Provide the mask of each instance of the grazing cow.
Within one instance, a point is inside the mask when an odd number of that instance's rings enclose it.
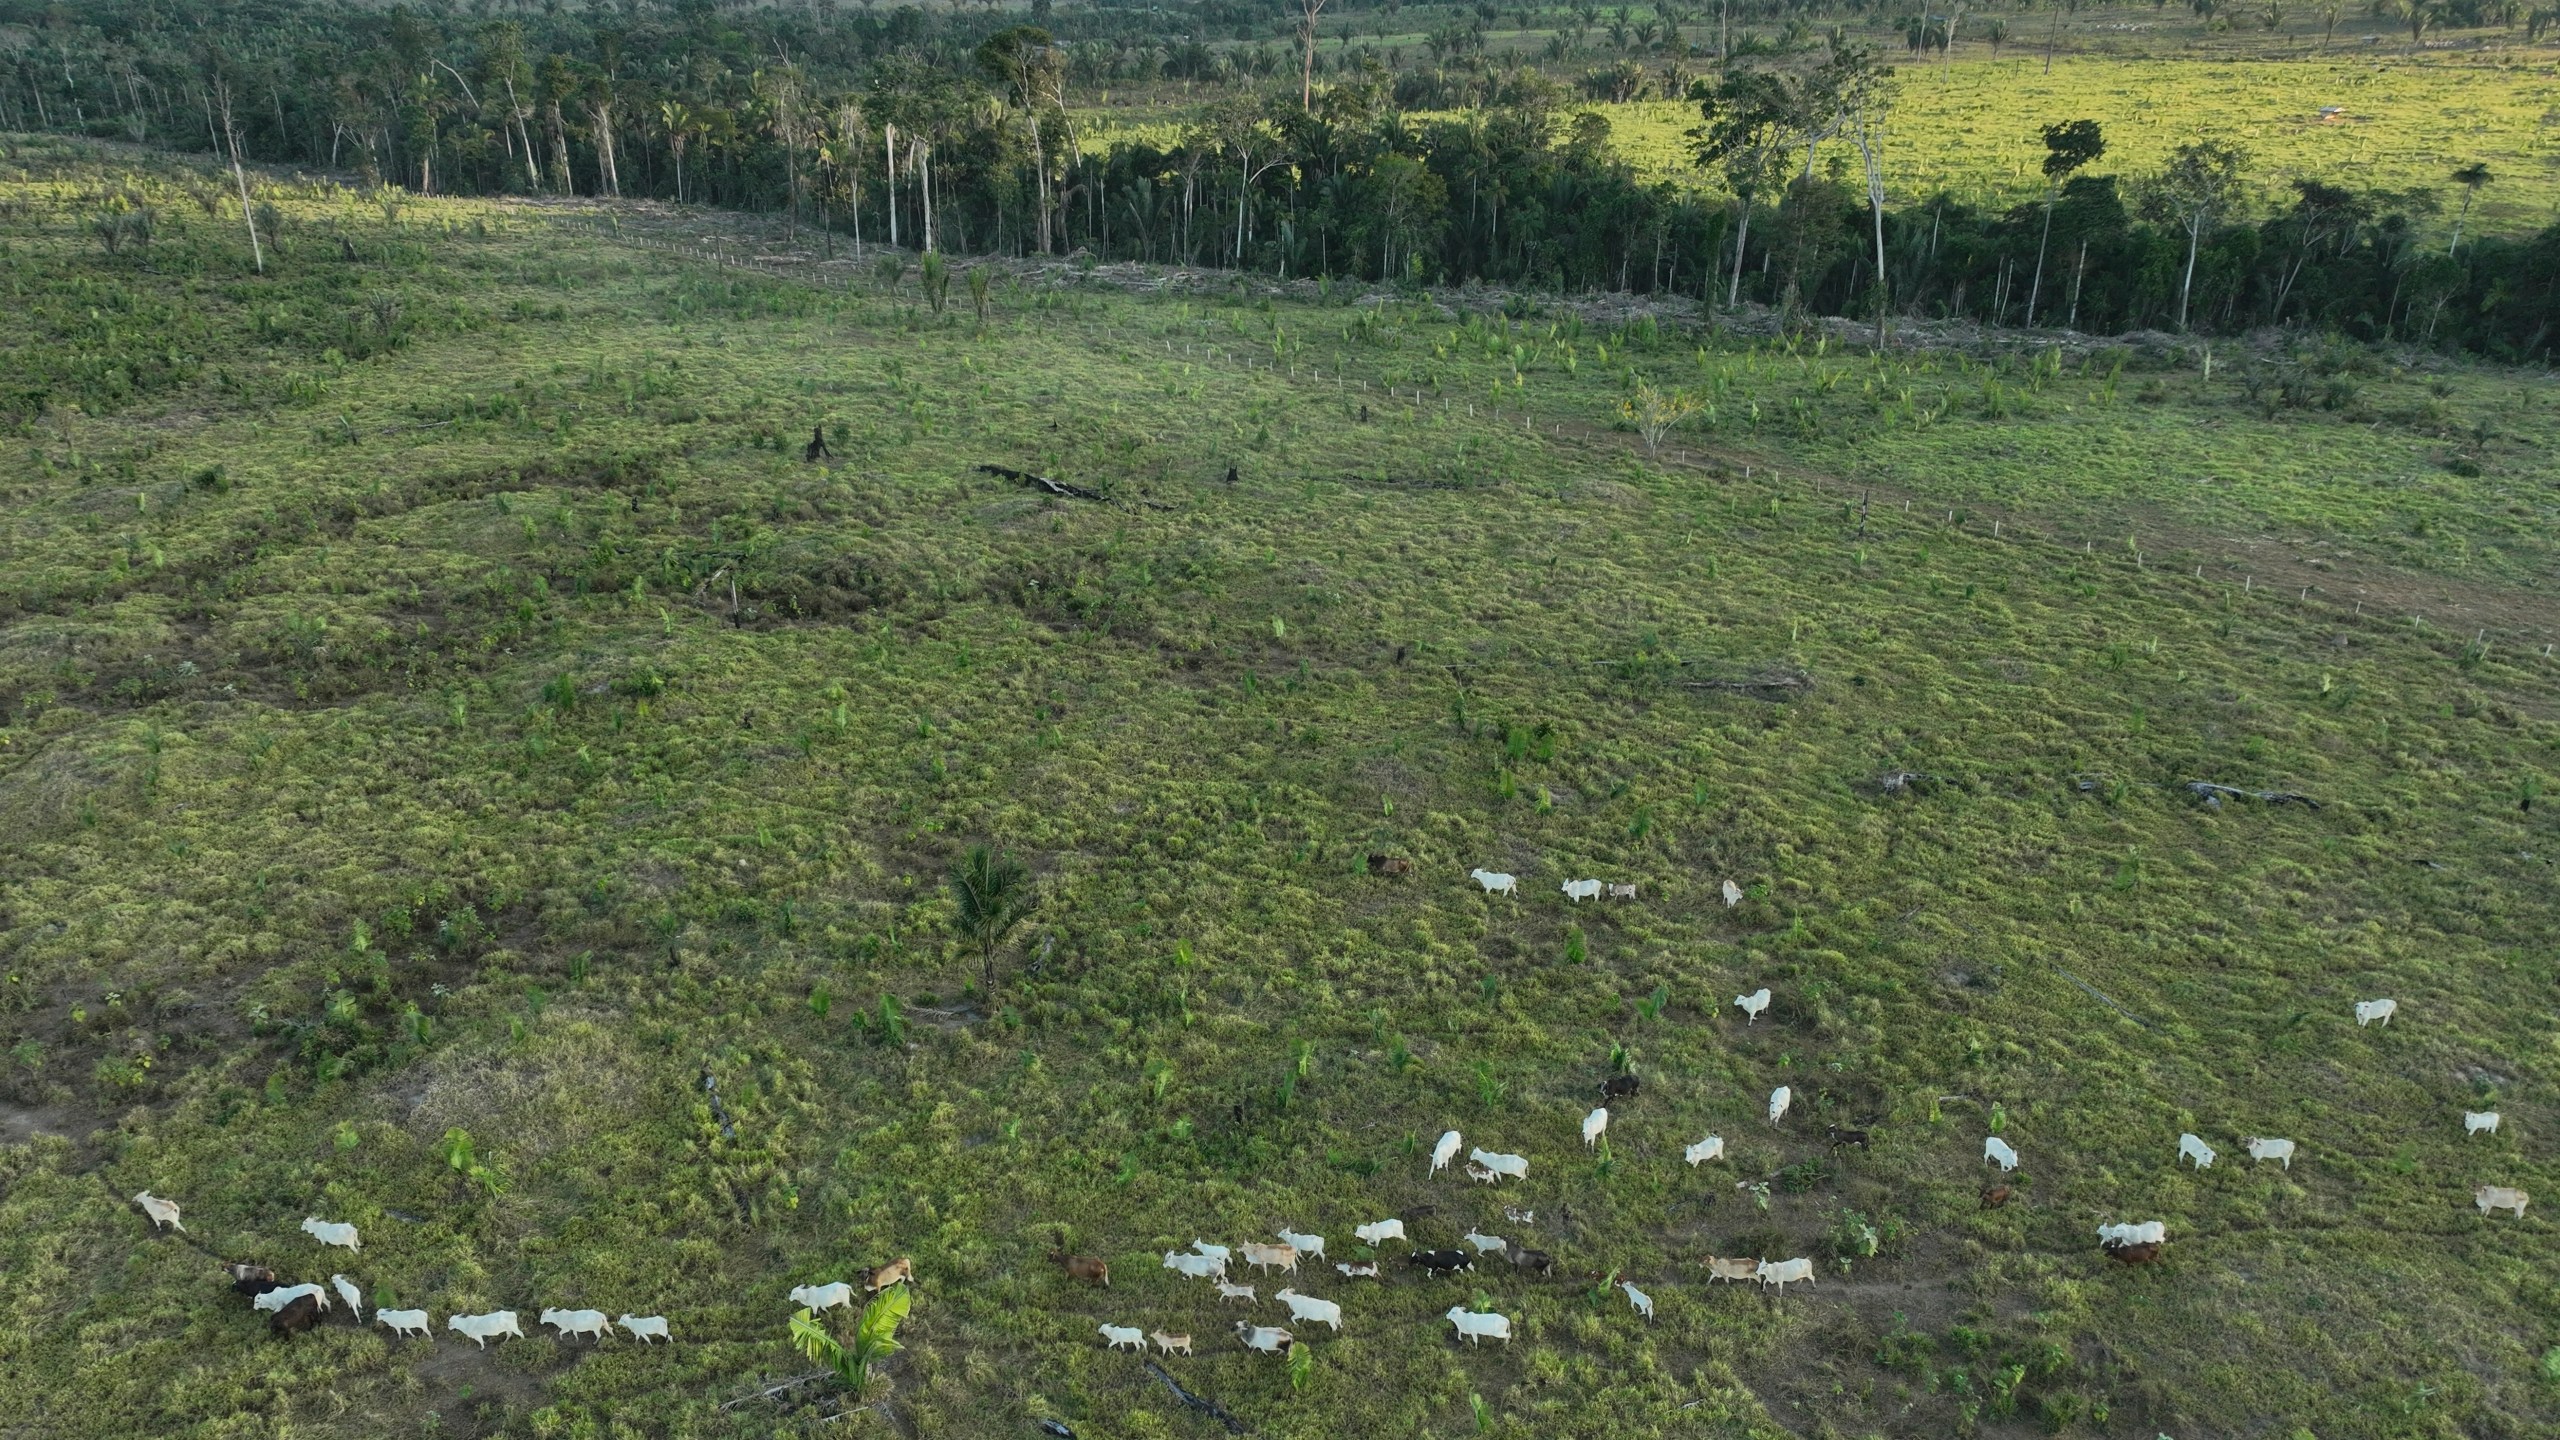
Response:
[[[1756,1024],[1757,1016],[1768,1008],[1771,1001],[1771,990],[1765,986],[1751,994],[1737,996],[1733,1003],[1746,1014],[1748,1024]]]
[[[1187,1356],[1192,1354],[1192,1337],[1188,1333],[1172,1334],[1159,1330],[1150,1333],[1150,1338],[1156,1345],[1160,1354],[1180,1353]]]
[[[233,1278],[233,1290],[238,1294],[255,1297],[277,1288],[278,1282],[274,1271],[267,1267],[224,1262],[220,1267]]]
[[[2464,1118],[2467,1138],[2484,1132],[2494,1134],[2498,1132],[2501,1120],[2500,1112],[2473,1112],[2465,1111]]]
[[[1108,1349],[1128,1348],[1144,1353],[1147,1347],[1145,1332],[1137,1328],[1104,1324],[1098,1327],[1100,1333],[1106,1340]]]
[[[608,1317],[602,1311],[589,1309],[573,1310],[546,1308],[539,1313],[538,1323],[554,1326],[562,1339],[578,1334],[587,1334],[600,1342],[609,1327]]]
[[[2397,1009],[2395,999],[2385,998],[2358,1002],[2354,1005],[2354,1013],[2360,1028],[2377,1019],[2388,1026]]]
[[[1632,1306],[1645,1318],[1649,1320],[1654,1317],[1654,1308],[1652,1298],[1630,1282],[1620,1281],[1618,1287],[1624,1291]]]
[[[1505,1258],[1517,1267],[1543,1275],[1552,1274],[1555,1263],[1555,1257],[1547,1251],[1526,1248],[1510,1243],[1503,1251]]]
[[[1607,1078],[1602,1084],[1600,1097],[1604,1105],[1618,1100],[1634,1098],[1639,1093],[1640,1083],[1639,1078],[1632,1074],[1619,1074]]]
[[[2517,1220],[2523,1217],[2529,1198],[2526,1192],[2519,1188],[2484,1184],[2475,1190],[2475,1201],[2484,1217],[2501,1208],[2510,1209]]]
[[[360,1252],[361,1247],[356,1227],[350,1223],[337,1223],[321,1221],[314,1216],[303,1220],[300,1228],[320,1243]]]
[[[185,1234],[185,1228],[180,1218],[180,1206],[175,1202],[155,1196],[146,1190],[133,1195],[133,1202],[141,1208],[157,1229],[174,1228]]]
[[[1603,882],[1596,879],[1566,880],[1561,887],[1570,902],[1577,903],[1585,899],[1596,898],[1602,894],[1604,889]]]
[[[1163,1268],[1172,1269],[1192,1279],[1214,1280],[1223,1276],[1226,1263],[1217,1257],[1168,1251],[1163,1256]]]
[[[1247,1321],[1237,1321],[1233,1330],[1248,1349],[1270,1354],[1284,1354],[1294,1339],[1289,1331],[1281,1328],[1256,1326]]]
[[[1791,1087],[1781,1085],[1770,1093],[1767,1110],[1769,1122],[1774,1126],[1778,1125],[1790,1107],[1792,1100]]]
[[[2011,1186],[2004,1184],[1987,1187],[1980,1194],[1980,1208],[1987,1210],[2002,1208],[2012,1197],[2014,1192]]]
[[[1693,1167],[1708,1160],[1725,1158],[1725,1142],[1721,1136],[1709,1135],[1699,1142],[1684,1147],[1684,1156],[1688,1164]]]
[[[270,1319],[271,1331],[278,1336],[288,1336],[312,1329],[320,1323],[321,1307],[316,1294],[306,1294],[278,1310]]]
[[[2192,1133],[2182,1133],[2178,1142],[2178,1153],[2180,1157],[2192,1161],[2195,1169],[2200,1170],[2212,1167],[2217,1153],[2198,1136]]]
[[[1109,1288],[1109,1265],[1101,1257],[1056,1255],[1055,1257],[1069,1277],[1102,1288]]]
[[[1420,1251],[1407,1256],[1409,1264],[1436,1274],[1445,1275],[1474,1270],[1474,1258],[1466,1252],[1452,1249]]]
[[[1366,856],[1367,867],[1370,874],[1384,876],[1405,876],[1413,873],[1413,863],[1409,858],[1392,856],[1379,853],[1371,853]]]
[[[1506,1250],[1508,1242],[1501,1237],[1488,1235],[1470,1230],[1462,1239],[1473,1245],[1478,1254]]]
[[[1728,909],[1738,905],[1746,897],[1741,888],[1729,879],[1722,882],[1721,895]]]
[[[2285,1169],[2289,1172],[2290,1162],[2296,1151],[2295,1142],[2289,1139],[2277,1138],[2244,1137],[2242,1143],[2253,1162],[2274,1159],[2281,1161]]]
[[[1593,1109],[1582,1122],[1581,1131],[1586,1147],[1591,1147],[1606,1130],[1609,1122],[1609,1112],[1605,1106]]]
[[[789,1299],[797,1305],[815,1312],[822,1312],[828,1309],[849,1306],[852,1296],[851,1286],[845,1282],[838,1281],[812,1286],[797,1286],[789,1292]]]
[[[2020,1162],[2017,1152],[2003,1139],[1997,1136],[1987,1136],[1984,1144],[1983,1157],[1986,1161],[1996,1162],[2004,1173],[2014,1171]]]
[[[1274,1268],[1286,1273],[1295,1273],[1301,1252],[1290,1244],[1271,1245],[1246,1241],[1241,1247],[1244,1258],[1248,1264],[1258,1269]]]
[[[1536,1213],[1535,1209],[1523,1210],[1505,1205],[1503,1209],[1504,1218],[1514,1223],[1534,1225]]]
[[[1232,1252],[1229,1246],[1214,1244],[1195,1238],[1193,1248],[1198,1254],[1216,1259],[1222,1266],[1231,1260]]]
[[[1358,1263],[1336,1262],[1335,1268],[1347,1278],[1359,1278],[1382,1279],[1379,1262],[1373,1261]]]
[[[1608,896],[1612,899],[1623,899],[1632,900],[1637,898],[1637,886],[1633,883],[1618,884],[1614,882],[1608,885]]]
[[[2145,1242],[2124,1244],[2109,1244],[2102,1247],[2107,1258],[2116,1263],[2128,1266],[2139,1266],[2156,1262],[2164,1251],[2164,1244],[2160,1242]]]
[[[902,1257],[897,1260],[868,1272],[864,1287],[866,1294],[874,1294],[895,1284],[913,1284],[913,1265],[910,1257]]]
[[[332,1274],[331,1281],[338,1294],[347,1304],[351,1313],[351,1319],[360,1324],[362,1320],[363,1307],[361,1291],[350,1279],[342,1274]]]
[[[1470,1158],[1487,1170],[1499,1176],[1517,1179],[1525,1179],[1528,1163],[1525,1157],[1515,1154],[1489,1152],[1479,1148],[1470,1150]]]
[[[422,1309],[376,1309],[376,1322],[393,1329],[395,1336],[415,1335],[431,1339],[428,1310]]]
[[[2160,1244],[2165,1242],[2165,1222],[2156,1220],[2151,1222],[2102,1224],[2097,1231],[2102,1245]]]
[[[1801,1281],[1809,1284],[1814,1282],[1813,1262],[1808,1258],[1797,1258],[1776,1262],[1762,1261],[1754,1275],[1763,1285],[1775,1285],[1781,1294],[1786,1283]]]
[[[485,1350],[488,1339],[506,1336],[524,1339],[516,1313],[510,1310],[498,1310],[479,1315],[453,1315],[448,1318],[448,1328],[473,1339]]]
[[[1469,872],[1471,877],[1477,881],[1487,895],[1496,893],[1516,896],[1517,879],[1516,875],[1477,868]]]
[[[616,1323],[630,1333],[635,1340],[648,1342],[654,1339],[673,1340],[665,1316],[639,1317],[626,1313],[619,1317]]]
[[[1256,1294],[1253,1286],[1233,1284],[1221,1281],[1216,1283],[1221,1301],[1240,1300],[1251,1303],[1256,1301]]]
[[[1363,1243],[1374,1248],[1390,1239],[1410,1241],[1400,1217],[1355,1226],[1355,1237]]]
[[[1826,1126],[1827,1142],[1834,1148],[1856,1147],[1866,1149],[1869,1143],[1869,1132],[1862,1129],[1844,1129],[1835,1125]]]
[[[1275,1232],[1284,1243],[1294,1247],[1303,1255],[1324,1258],[1325,1254],[1325,1240],[1323,1236],[1290,1231],[1285,1227]]]
[[[277,1312],[290,1303],[307,1296],[315,1301],[317,1308],[324,1311],[329,1308],[327,1293],[319,1284],[307,1284],[271,1289],[253,1298],[253,1309],[263,1312]]]
[[[1757,1280],[1763,1262],[1757,1259],[1716,1257],[1711,1255],[1704,1260],[1710,1271],[1710,1283],[1720,1280],[1727,1281]]]
[[[1289,1308],[1293,1324],[1325,1323],[1338,1334],[1341,1328],[1341,1309],[1337,1303],[1299,1294],[1292,1289],[1284,1288],[1274,1293],[1276,1298]]]
[[[1491,1185],[1498,1184],[1500,1177],[1494,1172],[1470,1160],[1462,1168],[1467,1177],[1477,1182]]]
[[[1471,1312],[1460,1306],[1454,1306],[1444,1314],[1456,1328],[1456,1333],[1468,1339],[1472,1345],[1489,1336],[1508,1343],[1511,1337],[1510,1320],[1501,1314]]]
[[[1430,1172],[1435,1174],[1446,1167],[1455,1156],[1462,1141],[1461,1133],[1454,1129],[1444,1133],[1435,1144],[1433,1151]]]

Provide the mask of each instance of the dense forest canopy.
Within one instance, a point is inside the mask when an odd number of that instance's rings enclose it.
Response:
[[[2477,162],[2415,190],[2298,177],[2272,212],[2241,203],[2248,153],[2200,140],[2155,173],[2110,173],[2096,124],[2055,115],[2037,202],[2009,207],[1894,191],[1889,50],[1924,57],[1947,46],[1947,20],[1874,6],[1749,5],[1509,15],[1555,27],[1544,52],[1487,49],[1495,6],[1388,7],[1365,16],[1378,36],[1421,34],[1419,47],[1303,43],[1357,34],[1363,18],[1324,20],[1321,5],[901,7],[729,7],[702,0],[611,6],[360,8],[298,0],[242,4],[116,0],[89,6],[0,4],[12,62],[0,87],[0,122],[336,171],[421,192],[639,197],[783,212],[817,244],[1054,254],[1400,282],[1656,292],[1832,315],[1947,317],[2114,332],[2151,327],[2221,332],[2274,324],[2472,349],[2511,360],[2548,357],[2560,293],[2560,229],[2525,237],[2464,232],[2475,200],[2498,176]],[[1612,148],[1604,103],[1651,91],[1695,105],[1696,184],[1646,180]],[[1094,108],[1115,89],[1152,95],[1185,118],[1171,143],[1098,143]],[[2513,21],[2510,11],[2418,4],[2412,28]],[[1574,73],[1598,27],[1617,59]]]

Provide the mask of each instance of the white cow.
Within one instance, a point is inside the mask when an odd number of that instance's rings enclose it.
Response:
[[[1299,1294],[1292,1289],[1285,1288],[1275,1292],[1275,1297],[1289,1308],[1293,1323],[1325,1323],[1338,1334],[1341,1328],[1341,1309],[1337,1303]]]
[[[1256,1301],[1255,1287],[1219,1281],[1216,1285],[1221,1301],[1232,1300],[1240,1300],[1250,1303]]]
[[[1756,1024],[1757,1016],[1768,1008],[1771,1001],[1771,990],[1765,986],[1755,992],[1735,997],[1734,1005],[1746,1013],[1748,1024]]]
[[[1755,1278],[1765,1285],[1775,1285],[1782,1294],[1785,1283],[1797,1281],[1814,1283],[1813,1262],[1808,1258],[1796,1258],[1777,1262],[1762,1261],[1757,1269]]]
[[[2102,1245],[2115,1245],[2120,1246],[2165,1243],[2165,1222],[2156,1220],[2150,1222],[2101,1224],[2097,1233]]]
[[[1460,1306],[1454,1306],[1445,1313],[1445,1317],[1455,1326],[1458,1334],[1469,1339],[1471,1344],[1478,1343],[1482,1337],[1499,1338],[1507,1344],[1511,1338],[1510,1319],[1500,1314],[1471,1312]]]
[[[1284,1354],[1295,1337],[1284,1328],[1255,1326],[1245,1321],[1237,1321],[1234,1327],[1235,1332],[1248,1348],[1263,1353]]]
[[[1469,872],[1471,877],[1476,880],[1488,895],[1499,893],[1516,896],[1517,876],[1509,873],[1493,872],[1478,868]]]
[[[146,1190],[133,1195],[133,1200],[154,1223],[155,1229],[174,1228],[185,1234],[185,1228],[180,1218],[180,1206],[175,1202],[155,1196]]]
[[[2295,1141],[2283,1138],[2244,1137],[2242,1143],[2253,1162],[2274,1159],[2281,1161],[2285,1169],[2289,1172],[2291,1160],[2296,1152]]]
[[[1219,1261],[1222,1266],[1231,1260],[1232,1253],[1230,1247],[1195,1238],[1192,1249],[1199,1254]]]
[[[1212,1280],[1223,1277],[1226,1262],[1214,1256],[1168,1251],[1163,1256],[1163,1268],[1174,1270],[1190,1278]]]
[[[1570,902],[1577,903],[1582,900],[1600,897],[1604,890],[1603,882],[1595,878],[1563,881],[1562,890]]]
[[[1276,1268],[1286,1272],[1294,1273],[1301,1254],[1295,1247],[1286,1244],[1268,1245],[1246,1241],[1241,1248],[1246,1263],[1255,1268]]]
[[[1581,1131],[1586,1147],[1593,1146],[1601,1135],[1606,1131],[1609,1121],[1609,1113],[1606,1107],[1599,1107],[1590,1112],[1582,1122]]]
[[[1744,891],[1729,879],[1723,882],[1721,889],[1722,898],[1729,909],[1736,906],[1745,898]]]
[[[360,1251],[360,1243],[357,1230],[353,1224],[326,1222],[311,1216],[303,1221],[300,1228],[320,1243]]]
[[[1100,1333],[1106,1340],[1108,1348],[1115,1349],[1126,1348],[1144,1352],[1147,1348],[1145,1332],[1139,1328],[1104,1324],[1098,1327]]]
[[[812,1286],[797,1286],[789,1292],[789,1299],[796,1304],[815,1312],[849,1305],[852,1297],[852,1287],[846,1282],[838,1281]]]
[[[1778,1124],[1789,1109],[1792,1099],[1791,1087],[1781,1085],[1771,1092],[1768,1103],[1768,1120],[1773,1126]]]
[[[1435,1174],[1446,1167],[1457,1153],[1462,1140],[1461,1133],[1454,1129],[1444,1133],[1435,1144],[1432,1155],[1430,1172]]]
[[[1528,1163],[1525,1157],[1516,1154],[1489,1152],[1481,1148],[1475,1148],[1470,1151],[1471,1159],[1496,1176],[1517,1179],[1525,1179]]]
[[[1988,1136],[1984,1145],[1984,1160],[1998,1163],[2003,1172],[2014,1171],[2020,1162],[2017,1152],[2004,1140],[1997,1136]]]
[[[2484,1217],[2499,1208],[2510,1209],[2518,1220],[2523,1217],[2529,1198],[2525,1191],[2515,1187],[2484,1185],[2475,1190],[2475,1201]]]
[[[2500,1112],[2473,1112],[2465,1111],[2464,1118],[2467,1138],[2484,1132],[2494,1134],[2498,1132],[2501,1120]]]
[[[2396,999],[2384,998],[2375,1000],[2356,1002],[2354,1012],[2360,1028],[2377,1019],[2387,1026],[2397,1009]]]
[[[608,1317],[602,1311],[589,1309],[571,1310],[547,1308],[539,1312],[538,1323],[554,1326],[563,1340],[574,1334],[586,1334],[600,1342],[609,1327]]]
[[[1371,1261],[1357,1264],[1336,1261],[1336,1269],[1347,1278],[1359,1278],[1382,1279],[1379,1262]]]
[[[1325,1237],[1318,1235],[1301,1233],[1282,1228],[1276,1232],[1283,1242],[1297,1249],[1302,1255],[1325,1258]]]
[[[376,1322],[394,1329],[395,1336],[414,1334],[431,1339],[428,1310],[422,1309],[376,1309]]]
[[[1479,1254],[1503,1251],[1508,1243],[1504,1238],[1480,1233],[1472,1230],[1461,1238],[1473,1246]]]
[[[1610,898],[1632,900],[1637,898],[1637,886],[1633,882],[1622,884],[1612,882],[1606,889]]]
[[[453,1315],[448,1318],[448,1328],[473,1339],[485,1350],[488,1339],[505,1336],[524,1339],[516,1313],[510,1310],[498,1310],[475,1316]]]
[[[2178,1153],[2181,1158],[2191,1160],[2197,1170],[2212,1167],[2217,1153],[2198,1136],[2192,1133],[2182,1133],[2178,1142]]]
[[[330,1280],[339,1295],[349,1306],[352,1319],[361,1324],[363,1310],[361,1290],[344,1274],[333,1274]]]
[[[1728,1281],[1757,1280],[1760,1266],[1765,1262],[1755,1259],[1731,1258],[1708,1256],[1705,1261],[1710,1271],[1710,1283],[1720,1280]]]
[[[1400,1218],[1391,1218],[1357,1226],[1354,1231],[1356,1239],[1374,1248],[1391,1239],[1410,1241]]]
[[[255,1310],[275,1313],[295,1300],[307,1295],[313,1297],[321,1310],[325,1311],[331,1308],[327,1292],[322,1285],[308,1283],[270,1290],[255,1297],[252,1303]]]
[[[618,1317],[617,1323],[637,1340],[646,1342],[654,1338],[672,1341],[666,1318],[662,1316],[639,1317],[626,1313]]]
[[[1653,1318],[1654,1310],[1652,1298],[1630,1282],[1620,1281],[1619,1286],[1626,1294],[1630,1302],[1639,1313],[1649,1320]]]
[[[1471,1180],[1490,1185],[1498,1185],[1500,1177],[1497,1173],[1470,1160],[1462,1167],[1464,1172]]]
[[[1693,1167],[1708,1160],[1725,1158],[1725,1142],[1720,1135],[1709,1135],[1699,1142],[1685,1147],[1684,1156],[1688,1164]]]

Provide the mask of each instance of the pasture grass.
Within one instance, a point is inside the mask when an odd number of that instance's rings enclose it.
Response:
[[[2548,528],[2524,522],[2550,420],[2522,376],[2351,359],[2367,421],[2257,400],[2192,354],[1862,357],[1647,328],[996,284],[988,321],[876,280],[831,290],[668,258],[509,206],[372,200],[277,183],[284,253],[255,277],[235,215],[184,210],[194,177],[24,146],[9,157],[7,347],[164,356],[149,385],[75,374],[1,454],[0,809],[8,1137],[0,1159],[0,1349],[31,1433],[764,1435],[814,1422],[822,1386],[721,1408],[795,1374],[786,1289],[912,1253],[919,1291],[867,1431],[988,1436],[1055,1415],[1090,1437],[1201,1432],[1096,1324],[1192,1332],[1180,1378],[1273,1435],[1991,1433],[2525,1436],[2556,1421],[2551,1223],[2478,1217],[2475,1183],[2552,1188],[2550,675],[2528,643]],[[1400,1214],[1424,1246],[1479,1228],[1557,1253],[1557,1278],[1301,1279],[1348,1315],[1292,1368],[1220,1340],[1237,1311],[1154,1265],[1162,1249],[1312,1228],[1350,1259],[1354,1223]],[[377,1303],[666,1313],[675,1345],[405,1342],[339,1325],[271,1341],[211,1259],[356,1275]],[[2495,636],[2192,574],[2208,530],[2244,518],[2341,542],[2367,578],[2449,573],[2447,551],[2367,535],[2407,507],[2468,538],[2467,595],[2513,599]],[[943,877],[980,840],[1028,861],[1040,897],[985,992]],[[1717,406],[1650,463],[1611,417],[1631,375],[1700,389]],[[170,223],[146,253],[102,257],[82,218],[108,185],[162,198]],[[2471,468],[2396,482],[2447,441],[2387,415],[2420,396],[2497,428]],[[1781,1299],[1703,1283],[1706,1253],[1816,1257],[1820,1283]],[[1423,1170],[1447,1127],[1532,1165],[1497,1193]],[[2093,1249],[2100,1219],[2166,1219],[2167,1263],[2113,1271]],[[2138,506],[2189,535],[2149,551],[2069,542]],[[1478,1299],[1515,1317],[1510,1347],[1457,1347],[1440,1312]],[[1645,1083],[1592,1150],[1577,1127],[1618,1057]],[[2023,1152],[2019,1201],[1979,1211],[1991,1129]],[[973,469],[993,461],[1103,490],[1111,504],[1047,498]],[[2194,779],[2311,794],[2322,806],[2196,803]],[[185,1204],[189,1236],[153,1236],[122,1198],[145,1187]],[[305,1214],[359,1224],[363,1254],[318,1251],[295,1228]],[[1560,880],[1632,879],[1641,899],[1567,906]],[[1050,1250],[1109,1258],[1108,1292],[1067,1281]],[[2243,1134],[2296,1138],[2291,1171],[2249,1166]],[[2185,442],[2227,485],[2133,459]],[[1597,1283],[1613,1271],[1655,1297],[1651,1325]],[[2207,1173],[2173,1163],[2183,1129],[2224,1151]],[[1680,1147],[1714,1131],[1733,1157],[1692,1171]],[[1516,902],[1478,893],[1475,865],[1519,873]],[[2399,1019],[2358,1030],[2351,1002],[2387,993]],[[2497,1107],[2504,1132],[2466,1143],[2459,1112]],[[1729,1000],[1766,983],[1776,1003],[1747,1026]],[[1831,1122],[1873,1130],[1867,1152],[1827,1149]]]

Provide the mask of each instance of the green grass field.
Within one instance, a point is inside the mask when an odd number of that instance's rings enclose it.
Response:
[[[533,209],[270,186],[286,235],[261,277],[210,176],[14,141],[0,174],[8,352],[52,357],[44,406],[0,452],[0,1042],[0,1370],[29,1435],[767,1435],[818,1428],[846,1399],[790,1347],[788,1288],[912,1254],[916,1303],[872,1405],[820,1433],[1146,1437],[1218,1433],[1094,1332],[1104,1322],[1192,1332],[1201,1353],[1165,1368],[1266,1435],[2532,1437],[2560,1425],[2552,986],[2551,405],[2546,381],[2354,351],[1901,353],[1531,318],[1465,322],[1426,304],[1148,298],[993,274],[987,317],[847,263],[831,287],[699,264]],[[1556,1252],[1559,1276],[1301,1278],[1347,1312],[1297,1374],[1222,1334],[1242,1311],[1155,1264],[1163,1249],[1314,1229],[1353,1259],[1352,1225],[1395,1214],[1427,1245],[1479,1228]],[[431,1309],[433,1345],[343,1324],[273,1340],[213,1260],[357,1278],[373,1301]],[[980,840],[1028,862],[1039,897],[985,990],[944,879]],[[676,1344],[460,1340],[448,1313],[561,1305],[668,1316]],[[1778,1297],[1704,1281],[1706,1254],[1814,1257],[1819,1283]],[[1532,1163],[1517,1187],[1424,1176],[1447,1127]],[[1616,407],[1638,377],[1710,404],[1651,455]],[[157,238],[106,257],[86,221],[110,185],[158,202]],[[2124,1271],[2096,1252],[2101,1219],[2166,1219],[2165,1262]],[[1593,1150],[1576,1131],[1619,1046],[1645,1085]],[[1455,1345],[1441,1311],[1480,1302],[1515,1318],[1509,1347]],[[1991,1130],[2025,1156],[2011,1205],[1978,1209]],[[145,1188],[184,1204],[188,1236],[154,1235],[125,1197]],[[1110,498],[1048,499],[976,468],[1034,468]],[[2308,794],[2321,806],[2194,800],[2193,780]],[[1562,879],[1632,880],[1641,898],[1568,907]],[[2480,1218],[2479,1183],[2532,1190],[2528,1219]],[[1108,1292],[1061,1276],[1053,1248],[1108,1257]],[[312,1245],[303,1216],[356,1222],[360,1256]],[[2291,1170],[2247,1163],[2248,1134],[2295,1138]],[[1517,901],[1480,896],[1471,866],[1518,872]],[[1655,1297],[1651,1324],[1598,1282],[1614,1272]],[[2174,1163],[2185,1130],[2223,1152],[2206,1173]],[[1692,1169],[1680,1149],[1713,1131],[1732,1157]],[[2385,994],[2399,1018],[2359,1030],[2351,1004]],[[1776,1004],[1746,1026],[1730,999],[1767,984]],[[1872,1129],[1867,1151],[1828,1148],[1828,1123]],[[488,1179],[447,1162],[460,1128]]]

